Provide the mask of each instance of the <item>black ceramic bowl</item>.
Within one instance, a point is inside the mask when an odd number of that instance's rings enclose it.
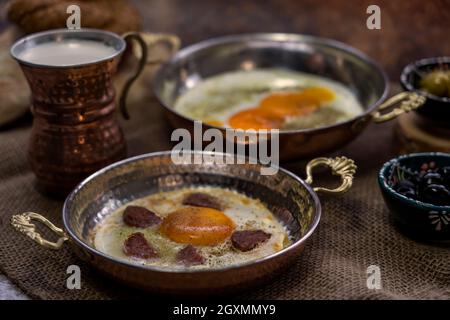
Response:
[[[450,154],[444,153],[418,153],[401,156],[385,163],[379,172],[378,181],[385,201],[398,227],[408,235],[414,238],[429,241],[437,241],[450,242],[450,206],[439,206],[411,199],[397,192],[391,187],[391,183],[394,172],[392,171],[399,165],[414,170],[419,169],[422,164],[434,161],[438,167],[450,166]]]
[[[420,89],[420,82],[423,76],[429,72],[437,69],[438,68],[448,68],[450,71],[450,57],[438,57],[434,58],[429,58],[416,61],[408,65],[403,69],[400,80],[404,89],[408,91],[414,91],[422,95],[426,96],[427,99],[424,105],[417,109],[416,112],[428,118],[446,125],[446,126],[450,126],[450,98],[446,97],[441,97],[433,95]]]

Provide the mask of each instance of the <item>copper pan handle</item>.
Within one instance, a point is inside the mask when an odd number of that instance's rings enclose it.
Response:
[[[11,218],[11,224],[16,230],[30,238],[37,243],[42,246],[46,248],[55,249],[60,249],[66,240],[70,239],[68,237],[62,229],[57,227],[42,215],[32,212],[26,212],[19,214],[13,215]],[[46,226],[52,231],[60,237],[56,242],[52,242],[43,238],[41,234],[36,231],[36,225],[32,221],[33,219],[42,223]]]
[[[395,95],[380,105],[374,113],[372,113],[373,121],[376,123],[380,123],[388,121],[395,118],[404,113],[417,109],[425,103],[426,99],[425,97],[414,92],[405,91]],[[395,107],[394,109],[386,113],[380,112],[393,107]],[[398,108],[394,106],[399,105]]]
[[[179,38],[174,35],[166,34],[160,34],[131,32],[123,35],[124,40],[128,43],[132,43],[133,53],[140,60],[136,71],[125,83],[120,95],[119,104],[119,108],[124,118],[129,120],[129,114],[126,105],[126,100],[131,86],[143,71],[146,65],[156,65],[165,62],[161,59],[153,60],[148,59],[148,49],[159,43],[165,43],[169,44],[172,54],[179,50],[180,44]]]
[[[307,164],[306,169],[306,178],[305,182],[311,185],[313,181],[312,171],[314,167],[324,165],[330,167],[333,175],[338,175],[341,179],[341,185],[334,189],[330,189],[322,187],[315,187],[312,189],[316,192],[321,192],[329,194],[338,194],[347,192],[350,188],[352,186],[354,175],[356,172],[357,167],[354,163],[354,161],[345,157],[328,158],[322,157],[320,158],[316,158],[312,160]]]

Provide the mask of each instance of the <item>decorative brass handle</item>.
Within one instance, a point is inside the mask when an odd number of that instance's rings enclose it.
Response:
[[[137,46],[133,46],[133,53],[139,58],[139,64],[137,69],[133,76],[130,77],[126,82],[122,90],[119,101],[119,108],[124,118],[129,120],[129,114],[126,105],[126,100],[131,86],[143,71],[146,65],[160,64],[165,61],[160,59],[154,60],[148,60],[148,48],[152,47],[159,43],[168,43],[171,49],[171,53],[178,51],[180,44],[179,38],[174,35],[130,32],[123,35],[126,42],[134,41],[133,44],[137,44]]]
[[[372,114],[374,122],[378,123],[385,122],[397,117],[402,114],[410,111],[416,109],[421,106],[425,103],[426,99],[425,97],[414,92],[404,91],[390,98],[379,106],[377,111]],[[400,106],[395,108],[391,111],[387,113],[382,114],[381,111],[394,106],[400,103]]]
[[[69,239],[65,233],[62,229],[57,227],[43,216],[39,214],[32,212],[27,212],[11,216],[11,224],[15,229],[24,234],[42,246],[47,248],[54,249],[60,249],[64,242]],[[44,239],[36,230],[36,226],[32,222],[32,220],[36,220],[44,224],[51,230],[61,237],[55,242],[52,242]]]
[[[312,171],[315,166],[325,165],[330,167],[333,175],[340,175],[342,183],[339,187],[335,189],[331,189],[320,187],[315,187],[312,189],[316,192],[321,192],[331,194],[335,194],[344,193],[349,190],[352,185],[354,176],[356,172],[357,167],[354,163],[354,161],[345,157],[327,158],[322,157],[311,160],[306,167],[306,173],[307,177],[305,182],[311,185],[313,181]]]

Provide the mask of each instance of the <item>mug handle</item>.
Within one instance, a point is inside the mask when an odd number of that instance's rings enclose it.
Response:
[[[37,243],[42,246],[46,248],[55,249],[60,249],[66,240],[67,241],[69,239],[65,232],[60,228],[57,227],[42,215],[32,212],[26,212],[19,214],[13,215],[11,218],[11,224],[16,230],[30,238]],[[52,242],[43,238],[41,234],[36,231],[36,226],[32,222],[33,219],[42,223],[46,226],[52,231],[60,237],[56,242]]]
[[[426,99],[425,97],[414,92],[405,91],[395,95],[380,105],[377,109],[372,115],[373,121],[376,123],[380,123],[388,121],[395,118],[404,113],[417,109],[425,103]],[[380,112],[393,107],[398,104],[401,104],[395,108],[392,111],[385,113]]]
[[[315,187],[312,189],[316,192],[321,192],[331,194],[338,194],[347,192],[351,188],[353,181],[354,176],[356,172],[357,167],[352,159],[344,157],[328,158],[322,157],[320,158],[316,158],[312,160],[307,164],[306,169],[306,178],[305,182],[310,185],[313,183],[313,179],[312,172],[313,168],[317,166],[324,165],[330,167],[333,175],[337,175],[341,177],[341,185],[334,189],[330,189],[322,187]]]
[[[133,41],[137,44],[140,51],[139,58],[139,64],[135,73],[127,80],[122,89],[119,101],[119,108],[124,118],[128,120],[130,117],[126,105],[126,100],[131,86],[142,72],[147,64],[160,64],[164,62],[163,60],[158,60],[150,61],[148,58],[148,48],[153,46],[161,42],[165,42],[170,45],[172,53],[178,51],[180,44],[179,38],[174,35],[166,34],[138,33],[139,32],[130,32],[123,35],[124,40],[128,43]]]

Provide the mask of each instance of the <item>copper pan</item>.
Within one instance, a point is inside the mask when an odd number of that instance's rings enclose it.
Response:
[[[222,160],[220,165],[207,160],[198,165],[186,160],[181,164],[173,164],[170,151],[142,155],[124,160],[111,165],[90,176],[75,188],[65,201],[62,213],[64,227],[60,230],[42,215],[29,212],[12,216],[11,223],[15,228],[46,248],[59,249],[67,241],[78,256],[112,278],[131,286],[159,293],[182,294],[214,294],[236,291],[266,282],[297,259],[302,252],[308,239],[313,233],[319,222],[321,214],[321,205],[316,192],[337,194],[345,192],[351,187],[356,168],[353,161],[344,157],[336,158],[318,158],[310,162],[306,169],[307,179],[303,180],[280,167],[275,175],[260,175],[260,164],[225,164],[230,154],[196,152],[189,152],[188,155],[212,155]],[[172,271],[159,267],[152,267],[135,264],[109,256],[95,249],[92,240],[92,233],[96,226],[107,216],[126,203],[153,193],[196,185],[204,185],[218,186],[238,191],[250,197],[260,199],[289,230],[292,237],[292,244],[274,254],[242,264],[222,268],[194,270],[190,269]],[[313,182],[312,169],[319,165],[328,166],[341,180],[341,184],[336,190],[309,186]],[[45,239],[36,231],[34,220],[45,224],[60,237],[55,243]]]
[[[332,79],[343,84],[353,92],[364,107],[363,113],[347,121],[328,126],[311,129],[291,130],[281,130],[280,135],[280,160],[292,160],[311,157],[337,150],[359,135],[370,122],[383,122],[393,119],[399,115],[419,107],[424,103],[425,98],[417,93],[406,91],[399,94],[382,103],[387,97],[389,90],[388,78],[380,66],[361,52],[341,42],[317,37],[294,34],[274,33],[259,33],[228,36],[207,40],[187,47],[178,52],[157,74],[154,83],[155,94],[166,111],[169,121],[174,127],[192,130],[194,121],[173,110],[174,103],[179,96],[203,80],[221,73],[238,70],[248,70],[254,68],[282,68],[309,73]],[[204,124],[204,129],[212,127]]]

